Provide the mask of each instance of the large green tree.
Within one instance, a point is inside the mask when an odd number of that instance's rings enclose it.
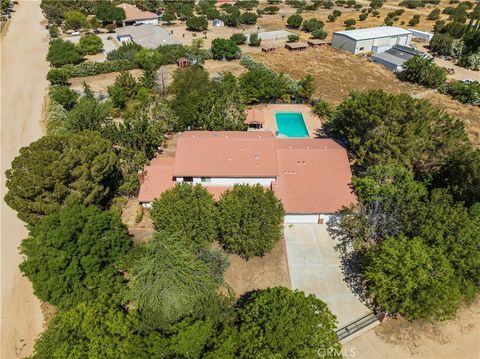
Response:
[[[78,47],[81,52],[81,53],[90,55],[99,53],[102,50],[103,46],[103,42],[101,38],[97,35],[95,34],[86,34],[81,37],[78,44]]]
[[[399,313],[409,319],[427,319],[431,318],[446,319],[454,316],[460,300],[460,288],[448,260],[440,250],[428,247],[420,237],[410,238],[402,236],[387,238],[382,244],[372,247],[367,253],[364,259],[364,268],[367,285],[374,300],[382,309],[390,313]]]
[[[5,197],[7,204],[18,212],[18,217],[24,221],[32,224],[37,222],[44,216],[52,213],[63,207],[78,204],[104,204],[111,194],[111,188],[116,172],[116,156],[112,149],[112,144],[98,133],[94,132],[83,132],[77,134],[45,136],[20,150],[20,154],[13,160],[11,169],[6,172],[6,185],[9,191]]]
[[[272,190],[266,190],[260,185],[251,186],[247,185],[236,185],[231,189],[223,193],[218,204],[219,211],[218,222],[220,234],[220,240],[227,250],[231,252],[236,253],[247,259],[256,256],[261,256],[269,252],[281,238],[281,229],[285,212],[281,202],[275,196]]]
[[[56,39],[51,41],[49,45],[49,49],[47,55],[47,59],[52,65],[57,67],[68,64],[76,64],[80,63],[83,59],[81,52],[72,42],[60,39]]]
[[[341,358],[341,346],[337,339],[335,331],[336,327],[336,318],[330,311],[325,303],[318,299],[313,295],[306,296],[303,292],[293,291],[286,288],[276,287],[251,293],[239,309],[238,319],[239,325],[239,358],[314,358],[318,356],[325,358]]]
[[[99,298],[113,302],[120,302],[123,289],[123,277],[119,272],[119,265],[132,244],[132,240],[119,217],[93,206],[86,207],[81,205],[65,208],[42,219],[31,231],[28,238],[21,243],[21,253],[27,258],[20,266],[21,271],[31,280],[36,296],[62,309],[70,308],[81,302],[93,301]]]
[[[216,228],[217,210],[213,197],[201,184],[193,185],[187,183],[178,184],[173,188],[166,191],[158,199],[154,201],[151,213],[156,228],[171,234],[177,233],[196,249],[205,247],[215,239],[217,234]]]
[[[439,169],[449,155],[454,151],[469,144],[468,142],[463,123],[431,105],[427,101],[415,99],[406,94],[396,95],[388,94],[380,90],[375,90],[364,92],[355,92],[338,107],[336,113],[326,126],[329,134],[343,140],[353,157],[354,167],[357,171],[364,169],[371,165],[388,163],[394,160],[412,170],[416,178],[422,178]]]
[[[436,65],[433,59],[419,56],[416,56],[404,62],[402,71],[398,74],[400,78],[405,80],[423,85],[432,88],[436,88],[444,84],[446,80],[446,74],[443,69],[442,69]]]
[[[163,327],[188,315],[197,313],[208,299],[216,295],[218,284],[213,275],[212,267],[196,257],[195,253],[191,250],[180,235],[172,235],[160,231],[155,233],[152,239],[146,243],[129,270],[131,277],[130,296],[142,317],[144,324],[153,327]]]
[[[241,50],[237,44],[233,40],[217,38],[212,41],[211,49],[213,58],[217,60],[229,60],[238,59],[241,55]]]

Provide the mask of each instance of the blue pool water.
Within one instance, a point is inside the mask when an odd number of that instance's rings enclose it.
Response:
[[[276,112],[275,117],[279,136],[292,137],[308,137],[309,135],[308,131],[305,124],[302,114],[298,112]]]

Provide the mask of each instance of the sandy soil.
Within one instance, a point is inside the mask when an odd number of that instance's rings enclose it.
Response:
[[[445,322],[416,322],[412,323],[402,319],[387,321],[376,328],[344,344],[343,351],[346,357],[352,357],[360,359],[381,359],[385,358],[394,359],[414,358],[435,359],[475,359],[480,357],[480,298],[475,303],[468,307],[463,307],[459,312],[456,319]]]
[[[229,254],[230,265],[225,275],[225,280],[234,290],[236,296],[240,296],[247,292],[257,289],[265,289],[270,287],[281,286],[291,288],[288,271],[284,239],[282,238],[281,242],[277,244],[273,250],[263,257],[255,257],[246,261],[237,255]]]
[[[45,76],[48,70],[48,64],[45,60],[48,45],[46,28],[41,22],[43,18],[39,6],[40,2],[28,1],[20,1],[8,30],[2,33],[1,46],[1,107],[2,111],[1,134],[1,195],[3,200],[5,192],[5,179],[3,174],[17,154],[20,148],[39,138],[42,134],[40,123],[44,96],[47,83]],[[17,251],[18,246],[27,233],[23,223],[17,219],[16,214],[2,200],[1,211],[1,329],[1,358],[7,359],[24,357],[31,354],[34,340],[42,329],[43,318],[39,301],[33,294],[30,282],[22,276],[18,268],[21,258]]]
[[[154,232],[154,227],[152,219],[150,215],[150,211],[146,209],[143,209],[136,198],[128,200],[122,211],[122,221],[128,228],[129,233],[134,237],[134,243],[139,244],[148,241]]]
[[[83,77],[78,77],[70,79],[71,88],[78,91],[83,91],[83,84],[84,82],[91,87],[92,91],[99,93],[107,94],[109,86],[113,85],[118,74],[118,72],[111,72],[113,73],[108,73],[91,76]],[[127,71],[134,77],[137,79],[143,74],[143,70],[139,69],[136,69]]]

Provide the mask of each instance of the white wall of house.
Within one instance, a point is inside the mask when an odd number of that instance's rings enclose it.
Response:
[[[199,183],[205,186],[232,186],[236,184],[243,184],[254,185],[259,184],[263,186],[270,186],[275,179],[275,177],[258,177],[246,178],[224,177],[193,177],[193,183]],[[176,177],[176,182],[184,182],[184,177]]]
[[[319,218],[319,214],[286,214],[284,218],[284,224],[292,224],[311,223],[318,223]]]
[[[144,20],[137,20],[136,19],[135,24],[147,24],[156,25],[160,22],[159,21],[158,19],[146,19]]]

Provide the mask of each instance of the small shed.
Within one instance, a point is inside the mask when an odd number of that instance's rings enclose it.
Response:
[[[269,46],[264,46],[266,47],[262,47],[261,51],[267,53],[275,52],[276,48],[277,47]]]
[[[285,48],[291,51],[302,51],[308,48],[310,46],[306,43],[302,42],[299,42],[295,43],[287,43],[285,44]]]
[[[176,62],[178,67],[183,68],[188,67],[190,65],[190,61],[187,58],[183,57],[182,58],[178,58]]]
[[[263,111],[258,110],[253,108],[252,108],[247,111],[246,121],[245,119],[244,123],[248,126],[249,129],[262,129],[265,122],[264,115]]]
[[[212,25],[215,27],[223,27],[225,25],[223,20],[219,19],[215,19],[212,21]]]
[[[311,39],[307,41],[308,45],[312,47],[319,47],[325,45],[329,44],[328,43],[327,41],[318,39]]]

